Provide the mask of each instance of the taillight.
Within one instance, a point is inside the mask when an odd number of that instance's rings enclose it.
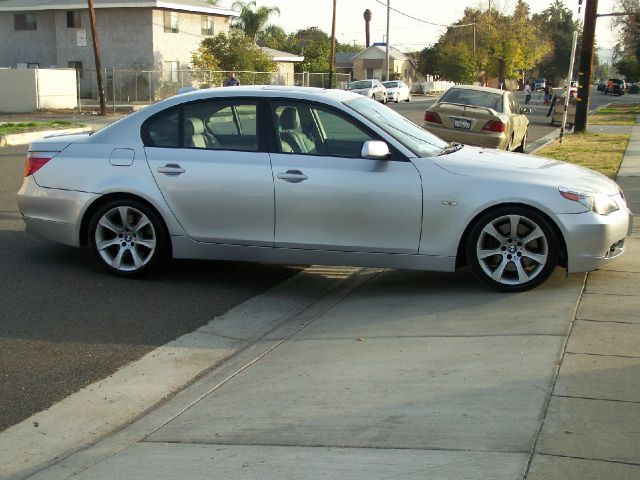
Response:
[[[27,158],[25,167],[24,176],[27,177],[39,170],[41,168],[55,156],[59,152],[29,152]]]
[[[491,120],[486,123],[482,129],[483,131],[498,132],[504,132],[506,128],[506,126],[502,121],[496,120]]]
[[[426,110],[424,117],[424,121],[427,122],[433,123],[442,124],[441,118],[439,116],[437,112],[427,111]]]

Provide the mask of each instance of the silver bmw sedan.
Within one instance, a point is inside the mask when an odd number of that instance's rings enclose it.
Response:
[[[443,271],[469,266],[480,280],[501,291],[521,291],[540,285],[558,265],[573,273],[593,270],[623,253],[631,216],[618,184],[591,170],[550,159],[447,143],[379,103],[348,91],[277,87],[242,87],[201,90],[179,95],[150,106],[92,134],[49,137],[30,144],[23,184],[17,196],[27,230],[35,235],[76,247],[87,245],[96,261],[109,272],[125,277],[139,276],[155,270],[171,258],[234,260],[294,264],[353,265]]]

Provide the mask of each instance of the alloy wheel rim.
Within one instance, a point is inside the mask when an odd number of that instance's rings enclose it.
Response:
[[[147,216],[138,209],[128,206],[117,206],[104,213],[97,224],[94,241],[96,249],[105,263],[114,269],[125,272],[130,272],[138,270],[148,264],[156,250],[157,242],[157,236],[154,226]]]
[[[492,220],[482,229],[476,245],[476,254],[479,265],[486,275],[498,283],[506,285],[521,285],[531,281],[541,273],[549,260],[549,245],[547,237],[538,224],[525,216],[517,215],[505,215]]]

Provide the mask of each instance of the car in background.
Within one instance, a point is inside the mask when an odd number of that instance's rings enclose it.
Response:
[[[359,80],[351,82],[348,87],[348,90],[381,102],[386,104],[388,100],[386,89],[380,81],[375,79],[369,79],[367,80]]]
[[[386,81],[381,83],[385,86],[388,100],[397,103],[402,100],[409,102],[411,101],[411,92],[409,87],[404,81],[398,80],[392,80],[390,81]]]
[[[604,94],[606,90],[607,84],[607,83],[603,81],[599,81],[597,85],[597,91],[601,92]]]
[[[593,270],[622,255],[631,217],[620,187],[602,174],[557,160],[451,144],[427,132],[390,108],[348,91],[298,87],[243,86],[200,90],[172,97],[139,110],[94,133],[46,137],[30,143],[18,204],[28,233],[75,247],[86,245],[97,264],[110,273],[126,278],[147,275],[172,258],[312,265],[343,265],[451,272],[468,265],[479,279],[495,289],[512,292],[527,290],[540,284],[560,265],[572,273]],[[423,277],[436,285],[438,277]],[[38,255],[41,262],[51,249]]]
[[[545,78],[538,78],[540,79],[535,79],[533,83],[534,85],[533,91],[534,90],[535,91],[544,90],[546,83],[547,82]]]
[[[510,92],[492,88],[467,85],[459,85],[451,88],[434,104],[425,111],[424,126],[427,130],[445,140],[466,144],[512,151],[525,152],[529,121],[524,114],[529,109],[523,109],[514,95]]]
[[[608,79],[607,84],[603,93],[606,95],[609,94],[622,96],[625,93],[626,87],[625,81],[617,78]]]

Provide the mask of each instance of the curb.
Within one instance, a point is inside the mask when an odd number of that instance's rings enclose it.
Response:
[[[28,144],[34,140],[46,137],[62,135],[67,135],[88,132],[92,131],[93,129],[89,127],[79,127],[77,128],[58,129],[50,130],[45,130],[0,136],[0,147],[5,146],[15,146]]]

